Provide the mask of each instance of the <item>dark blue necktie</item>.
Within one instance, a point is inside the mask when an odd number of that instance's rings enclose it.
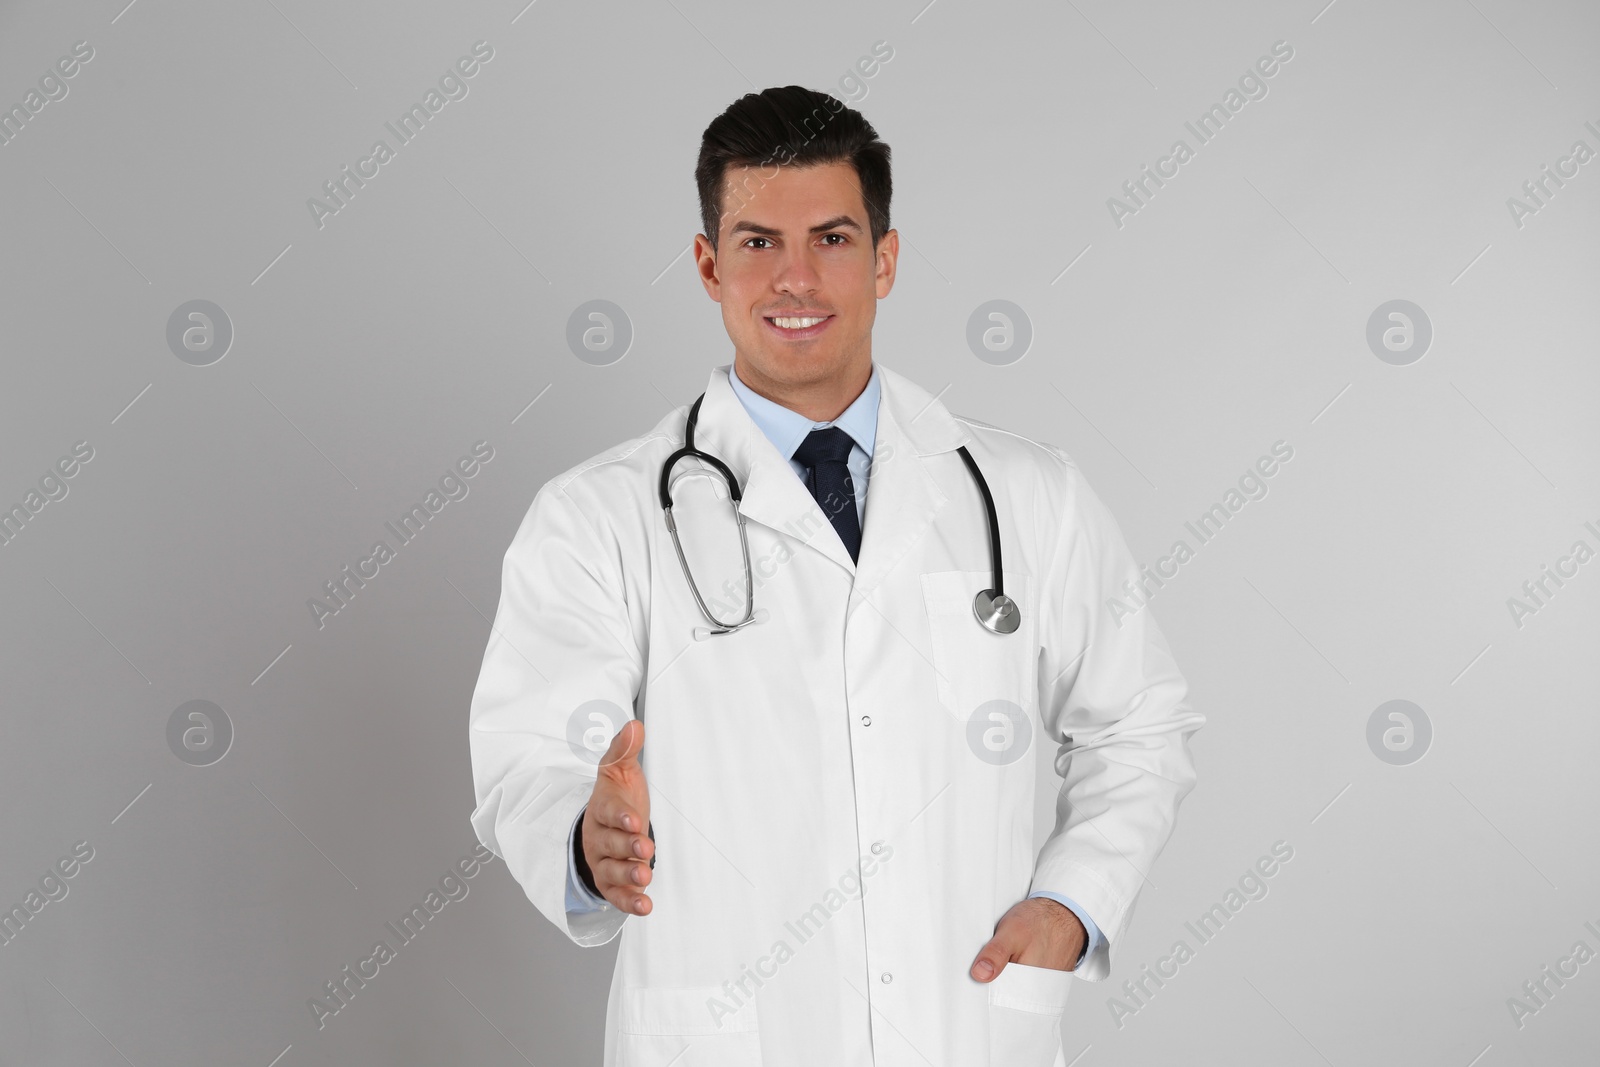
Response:
[[[832,525],[854,561],[858,560],[861,534],[854,490],[847,463],[854,440],[837,425],[813,430],[794,453],[794,458],[808,469],[807,486]]]

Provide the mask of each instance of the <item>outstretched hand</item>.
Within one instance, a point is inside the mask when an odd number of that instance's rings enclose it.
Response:
[[[652,910],[652,901],[641,889],[650,884],[652,873],[649,862],[655,853],[655,842],[647,835],[650,827],[650,797],[639,757],[644,742],[644,723],[630,718],[614,736],[598,768],[597,779],[581,823],[582,852],[598,893],[614,906],[631,914],[646,915]]]

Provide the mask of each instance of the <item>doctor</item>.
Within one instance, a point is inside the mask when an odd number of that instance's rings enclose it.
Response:
[[[622,938],[607,1005],[607,1067],[1062,1066],[1061,1019],[1074,977],[1100,981],[1195,775],[1186,742],[1204,722],[1151,614],[1107,607],[1143,579],[1116,523],[1071,458],[1057,447],[951,413],[933,394],[872,358],[872,323],[895,281],[899,235],[889,227],[889,150],[862,116],[831,96],[791,86],[743,96],[705,130],[696,172],[705,232],[694,241],[700,279],[721,310],[735,358],[712,371],[695,413],[694,454],[676,459],[669,475],[677,545],[661,500],[662,469],[685,441],[689,409],[557,476],[539,489],[505,557],[501,600],[469,712],[477,830],[549,921],[583,947]],[[1060,777],[1053,832],[1034,852],[1035,767],[1044,744]],[[995,586],[985,486],[993,499],[1003,597],[982,601],[1012,619],[994,630],[980,622],[974,596]],[[724,463],[741,493],[744,543],[722,475],[706,455]]]

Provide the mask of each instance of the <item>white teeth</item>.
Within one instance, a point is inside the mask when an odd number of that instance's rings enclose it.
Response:
[[[774,317],[771,321],[781,328],[788,329],[804,329],[824,321],[826,317]]]

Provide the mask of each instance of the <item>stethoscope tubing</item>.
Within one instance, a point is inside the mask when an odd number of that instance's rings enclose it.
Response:
[[[986,511],[989,537],[993,592],[997,598],[1004,593],[1002,582],[1001,543],[999,532],[997,512],[991,493],[982,472],[965,446],[958,446],[958,451],[979,487]]]
[[[753,582],[745,520],[741,510],[742,490],[733,472],[718,458],[695,447],[694,436],[701,404],[706,396],[703,392],[691,407],[686,423],[684,445],[672,453],[664,463],[659,480],[659,495],[667,526],[683,571],[702,615],[712,624],[712,634],[729,633],[751,623],[754,617]],[[743,619],[733,623],[724,622],[712,615],[692,576],[672,512],[673,506],[670,483],[671,473],[678,461],[691,456],[711,465],[722,475],[729,490],[731,507],[739,530],[746,580],[746,611]],[[986,514],[993,587],[978,596],[991,593],[993,602],[1008,604],[1007,613],[1016,610],[1014,602],[1003,595],[1001,543],[997,512],[991,492],[979,467],[965,445],[956,448],[980,490]],[[979,614],[979,622],[996,633],[1015,631],[1015,621],[1010,630],[996,630]]]

